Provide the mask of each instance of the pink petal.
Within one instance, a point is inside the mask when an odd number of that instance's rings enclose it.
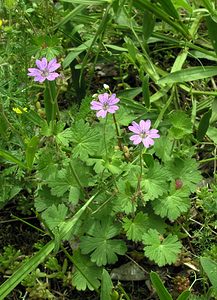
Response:
[[[34,79],[35,82],[37,82],[37,81],[41,83],[45,81],[46,78],[42,76],[36,76]]]
[[[53,59],[49,62],[47,67],[49,72],[52,72],[59,68],[61,65],[58,63],[57,62],[56,58]]]
[[[143,138],[142,141],[145,148],[149,148],[150,146],[154,144],[154,140],[153,140],[149,137],[145,137],[147,138]]]
[[[151,123],[152,122],[150,120],[146,120],[148,121],[141,120],[139,124],[140,128],[141,128],[142,132],[146,132],[150,129]]]
[[[109,105],[113,105],[119,102],[121,100],[118,98],[116,98],[116,94],[112,94],[109,98],[108,101]]]
[[[93,101],[89,104],[91,104],[91,109],[94,110],[101,110],[103,106],[102,103],[101,103],[97,101]]]
[[[139,125],[134,121],[132,123],[133,126],[128,126],[128,129],[133,132],[139,134],[141,133],[141,130]]]
[[[149,129],[149,134],[154,134],[158,133],[158,130],[156,129],[151,129],[150,131]]]
[[[156,129],[152,129],[148,132],[148,136],[151,138],[158,138],[161,136],[158,134],[158,130]]]
[[[113,105],[109,107],[108,110],[109,113],[115,113],[115,111],[119,109],[119,107],[114,105]]]
[[[142,142],[142,138],[138,135],[132,135],[130,138],[131,142],[132,141],[134,142],[132,143],[136,145]]]
[[[36,60],[36,64],[37,66],[40,70],[44,70],[47,66],[47,59],[46,58],[42,58],[41,62],[40,60]]]
[[[107,114],[107,111],[105,110],[101,110],[97,112],[96,116],[99,117],[105,118]]]
[[[99,94],[98,97],[99,100],[102,104],[107,103],[108,103],[109,95],[108,93],[103,93],[105,94]]]
[[[53,73],[51,73],[47,76],[46,77],[49,81],[53,81],[54,80],[58,77],[59,77],[59,74],[55,72]]]
[[[41,71],[39,69],[35,68],[28,68],[29,73],[27,74],[30,76],[36,76],[41,75]]]

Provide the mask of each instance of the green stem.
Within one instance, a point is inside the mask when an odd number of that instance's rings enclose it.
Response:
[[[89,284],[93,287],[95,291],[99,294],[99,290],[98,289],[89,279],[86,275],[83,269],[81,269],[79,265],[76,260],[76,259],[73,258],[68,252],[65,248],[65,247],[61,245],[61,248],[66,256],[73,264],[78,270],[85,278]]]
[[[140,194],[141,188],[141,183],[143,168],[143,158],[142,160],[143,152],[143,146],[141,146],[139,158],[140,168],[140,174],[138,178],[137,190],[137,194]]]
[[[81,189],[83,191],[84,195],[88,196],[88,195],[85,190],[84,187],[83,187],[81,182],[73,166],[71,162],[70,163],[69,165],[71,172],[75,178],[75,179],[77,183]]]
[[[21,218],[18,217],[12,214],[11,216],[15,219],[22,222],[23,223],[29,226],[38,231],[44,233],[42,234],[46,234],[47,233],[43,230],[35,226]]]
[[[130,298],[125,291],[122,286],[120,282],[118,285],[118,287],[122,293],[123,293],[126,298],[126,300],[132,300]]]
[[[171,94],[165,105],[163,107],[159,115],[158,116],[158,117],[154,124],[153,128],[157,128],[161,121],[166,111],[173,99],[175,91],[175,87],[174,86]]]
[[[24,145],[24,143],[22,137],[20,136],[20,132],[16,130],[16,129],[9,121],[7,117],[4,112],[4,108],[1,102],[1,99],[0,101],[0,114],[1,114],[4,121],[11,130],[17,135],[19,140],[20,140],[21,144]]]
[[[117,122],[115,115],[116,114],[112,114],[114,123],[115,125],[116,133],[117,137],[118,145],[121,151],[123,151],[123,148],[121,140],[122,139],[120,135],[118,127]]]
[[[104,143],[106,155],[106,163],[108,159],[108,154],[106,140],[106,130],[107,118],[107,114],[106,117],[104,125],[103,135],[104,139]]]
[[[216,161],[217,159],[217,157],[211,157],[213,158],[203,159],[205,160],[200,160],[199,163],[204,163],[212,161]]]
[[[135,192],[132,197],[132,206],[133,212],[132,210],[133,219],[135,216],[135,211],[134,202],[135,202],[137,197],[140,195],[141,195],[141,184],[143,168],[143,158],[142,160],[143,152],[143,146],[140,145],[141,148],[140,149],[139,159],[140,169],[140,173],[138,177],[137,187]]]
[[[53,132],[54,130],[54,126],[55,110],[55,99],[54,101],[53,97],[50,84],[48,82],[48,88],[50,97],[51,107],[52,111],[51,109],[51,119],[52,133],[55,133]]]

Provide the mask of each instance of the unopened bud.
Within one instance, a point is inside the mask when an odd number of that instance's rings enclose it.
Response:
[[[175,186],[176,190],[181,189],[183,185],[183,183],[181,179],[176,179],[175,182]]]
[[[103,84],[103,86],[105,90],[109,90],[110,89],[109,85],[105,84]]]

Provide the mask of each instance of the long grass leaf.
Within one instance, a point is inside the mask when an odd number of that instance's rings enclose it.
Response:
[[[79,46],[71,50],[69,54],[66,57],[63,62],[63,68],[64,68],[68,67],[73,60],[78,57],[78,55],[85,51],[86,50],[90,47],[93,41],[93,38],[90,39]]]
[[[31,258],[24,263],[13,275],[0,286],[0,300],[3,300],[22,280],[40,264],[54,248],[54,241],[51,241],[45,245],[40,251]]]
[[[38,147],[39,139],[37,136],[33,136],[29,142],[28,143],[26,147],[26,160],[27,166],[30,170],[31,169],[33,164],[36,152]]]
[[[4,158],[6,160],[16,164],[20,167],[26,169],[27,167],[23,162],[18,159],[10,153],[9,152],[4,150],[0,150],[0,156]]]
[[[159,2],[166,13],[175,19],[179,20],[180,19],[178,11],[176,9],[173,4],[171,0],[158,0],[158,2]]]
[[[189,293],[191,292],[187,290],[185,291],[184,291],[178,296],[177,300],[187,300],[189,297],[191,293]]]
[[[104,13],[103,14],[102,19],[99,25],[96,33],[89,48],[88,49],[86,54],[83,60],[80,76],[79,81],[81,81],[85,66],[86,66],[88,59],[90,53],[97,40],[100,39],[100,43],[102,43],[102,40],[103,34],[105,31],[107,27],[109,19],[109,13],[112,6],[112,4],[108,5]]]
[[[73,18],[85,8],[85,5],[81,5],[83,4],[79,5],[76,7],[62,19],[59,23],[54,26],[54,30],[55,29],[62,26],[68,22]]]
[[[154,289],[155,288],[160,300],[172,300],[172,298],[171,296],[165,287],[163,283],[160,278],[156,272],[151,272],[150,275],[152,284],[154,285]]]
[[[216,22],[209,16],[210,17],[206,17],[206,21],[208,29],[208,33],[214,49],[217,56],[217,22]]]
[[[142,33],[144,41],[147,42],[153,32],[155,24],[155,17],[153,13],[147,10],[144,10],[143,22]]]
[[[206,133],[209,127],[210,119],[212,115],[212,110],[210,109],[209,111],[204,114],[200,121],[197,132],[197,138],[200,142],[202,140]]]
[[[112,300],[111,293],[112,295],[112,290],[113,286],[111,278],[108,272],[106,271],[108,270],[103,269],[102,275],[101,286],[100,300]]]
[[[217,293],[217,263],[210,259],[206,257],[201,257],[200,260],[200,262],[209,279],[213,286],[213,287]]]
[[[111,1],[107,0],[97,0],[99,1],[95,0],[61,0],[62,2],[66,2],[74,4],[90,5],[101,5],[105,3],[109,3]]]
[[[217,23],[217,14],[215,8],[213,7],[213,3],[209,0],[202,0],[205,7],[209,12],[211,16],[211,17],[215,23],[216,21]]]
[[[54,250],[55,246],[55,241],[53,240],[48,243],[36,254],[25,263],[8,279],[0,286],[0,300],[3,300],[21,281],[41,263],[46,257],[50,253]],[[65,222],[63,222],[62,226],[60,228],[60,240],[64,240],[67,236],[70,233],[77,222],[86,209],[94,199],[98,196],[101,191],[99,191],[89,199],[78,211],[71,219]]]
[[[194,67],[177,71],[166,76],[159,80],[158,84],[171,84],[180,82],[186,82],[191,81],[208,78],[209,77],[216,76],[217,74],[217,68],[214,66],[208,66],[204,67]]]
[[[189,33],[185,27],[184,24],[181,26],[175,21],[172,20],[165,12],[166,11],[161,10],[158,6],[153,3],[151,3],[147,0],[134,0],[134,2],[133,2],[135,7],[141,9],[146,9],[150,11],[162,20],[164,21],[174,28],[177,32],[181,33],[184,37],[188,39],[190,38],[190,34]]]

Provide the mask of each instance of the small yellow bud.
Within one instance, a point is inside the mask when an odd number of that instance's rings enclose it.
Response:
[[[40,109],[41,107],[41,105],[39,101],[37,101],[36,104],[35,104],[37,109]]]
[[[40,115],[43,119],[45,116],[45,111],[42,109],[38,109],[39,116]]]
[[[26,107],[22,109],[22,110],[17,107],[13,107],[12,109],[15,113],[20,114],[22,114],[24,110],[24,112],[27,112],[27,108]]]

